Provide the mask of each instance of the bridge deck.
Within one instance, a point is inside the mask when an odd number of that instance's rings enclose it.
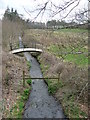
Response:
[[[37,52],[42,53],[42,50],[41,49],[33,48],[21,48],[13,50],[12,49],[11,53],[15,54],[23,52]]]

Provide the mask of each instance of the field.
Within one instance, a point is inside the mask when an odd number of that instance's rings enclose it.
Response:
[[[60,75],[60,79],[59,83],[55,80],[50,80],[46,81],[48,85],[48,89],[49,93],[54,95],[60,102],[62,105],[66,115],[70,118],[86,118],[88,114],[88,31],[84,29],[69,29],[51,30],[29,29],[25,31],[25,34],[23,38],[23,41],[26,46],[31,47],[31,45],[32,41],[36,43],[39,43],[39,47],[37,44],[37,48],[43,48],[43,52],[38,58],[44,77],[53,77],[58,76],[59,73]]]

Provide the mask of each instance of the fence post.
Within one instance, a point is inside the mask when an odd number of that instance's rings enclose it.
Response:
[[[60,81],[60,73],[58,73],[58,84]]]
[[[23,87],[25,87],[25,71],[23,69]]]

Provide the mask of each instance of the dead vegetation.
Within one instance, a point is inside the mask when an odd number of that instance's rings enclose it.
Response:
[[[15,21],[17,22],[14,21],[14,22],[7,19],[4,19],[2,22],[2,39],[3,37],[2,44],[3,50],[6,51],[4,50],[9,51],[10,49],[10,41],[12,43],[13,47],[14,48],[18,46],[18,39],[19,35],[21,35],[24,29],[24,24],[23,26],[22,22],[18,21],[19,22]]]
[[[67,116],[70,118],[72,118],[72,117],[76,118],[80,117],[82,118],[88,115],[88,84],[87,86],[88,82],[88,72],[86,68],[80,68],[77,66],[71,63],[65,62],[63,62],[58,59],[57,58],[54,62],[53,59],[53,57],[48,54],[49,57],[48,58],[46,54],[44,55],[40,56],[39,60],[41,64],[42,72],[43,70],[43,75],[49,77],[58,77],[59,72],[60,74],[60,83],[62,86],[57,87],[57,90],[54,95],[55,95],[55,97],[59,100],[63,107]],[[74,97],[73,100],[74,98],[73,102],[73,106],[78,106],[80,107],[79,109],[87,114],[83,115],[80,116],[80,112],[78,116],[76,115],[74,116],[74,112],[76,111],[71,112],[72,111],[70,110],[70,112],[68,110],[71,109],[71,105],[70,107],[71,102],[69,102],[73,99],[71,98]],[[53,86],[58,82],[53,80],[52,79],[52,84],[55,84]],[[81,104],[82,105],[85,106],[85,109],[81,109]],[[49,60],[51,60],[51,63],[50,62]],[[51,59],[49,58],[51,57]],[[46,55],[46,58],[45,56]],[[47,66],[49,67],[46,67]]]
[[[10,111],[13,106],[14,106],[16,102],[19,98],[20,94],[24,91],[25,88],[23,88],[22,78],[22,74],[23,68],[26,72],[26,73],[28,72],[27,65],[23,57],[22,58],[15,55],[10,54],[5,52],[3,52],[2,63],[2,74],[3,72],[2,77],[2,81],[3,91],[2,89],[3,97],[3,116],[4,118],[9,116],[10,115]]]
[[[23,88],[23,84],[22,80],[23,68],[28,75],[28,69],[26,61],[24,57],[22,57],[15,55],[9,53],[10,49],[10,41],[13,45],[13,49],[14,48],[18,46],[18,38],[24,28],[23,24],[19,21],[14,22],[12,21],[7,20],[9,19],[4,19],[2,22],[2,104],[3,114],[3,118],[5,118],[12,117],[10,118],[17,117],[20,113],[19,117],[22,117],[20,116],[22,113],[24,111],[21,111],[23,108],[18,108],[19,107],[20,107],[19,104],[17,108],[15,106],[17,106],[17,101],[22,105],[21,101],[19,100],[22,98],[20,98],[26,88],[30,88],[29,85],[26,84],[25,88]],[[16,110],[13,114],[13,110],[16,109]],[[25,104],[25,100],[24,99],[23,104]]]

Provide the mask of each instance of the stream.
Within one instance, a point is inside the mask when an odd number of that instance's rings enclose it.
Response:
[[[25,106],[24,116],[22,117],[27,118],[65,118],[64,113],[63,115],[63,111],[60,105],[55,99],[54,97],[49,95],[47,86],[44,81],[45,80],[37,79],[33,79],[32,81],[32,90],[30,94],[29,98]],[[40,66],[36,59],[33,57],[27,52],[25,53],[24,54],[26,58],[30,63],[31,65],[30,72],[30,76],[33,78],[33,77],[37,78],[41,78],[43,77],[41,71]]]

